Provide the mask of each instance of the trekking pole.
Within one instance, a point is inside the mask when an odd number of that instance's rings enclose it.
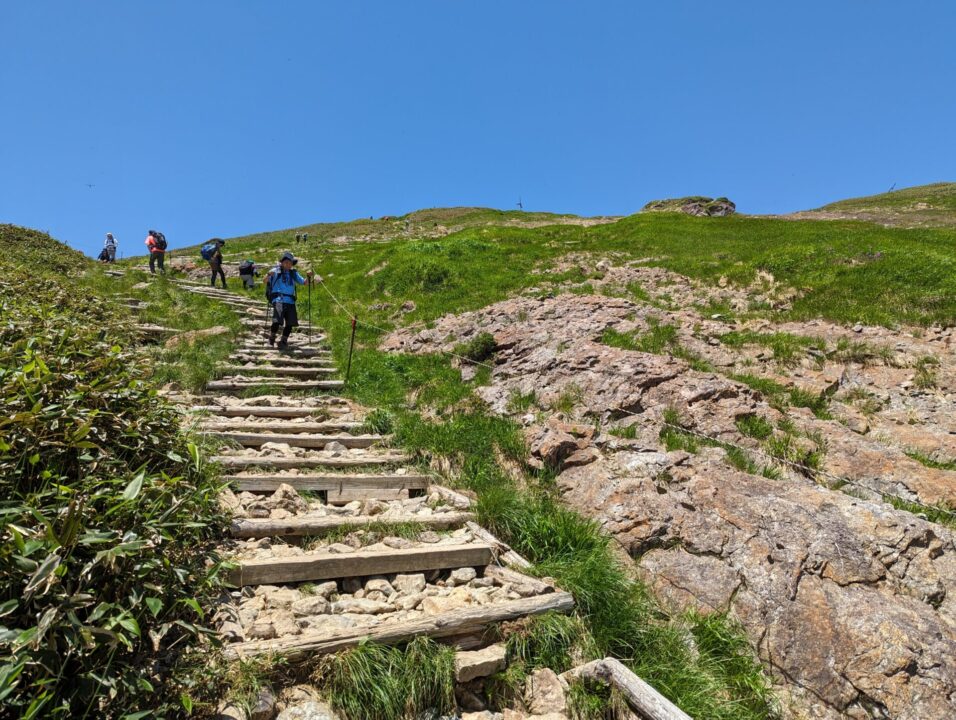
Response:
[[[351,322],[351,335],[347,367],[346,378],[346,382],[348,382],[350,373],[356,329],[356,317],[352,315]]]

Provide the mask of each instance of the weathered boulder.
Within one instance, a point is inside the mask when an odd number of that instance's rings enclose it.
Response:
[[[956,709],[956,552],[952,532],[884,505],[871,503],[808,483],[776,481],[728,469],[717,460],[694,455],[666,468],[668,481],[621,470],[612,456],[595,466],[569,469],[558,478],[567,500],[602,522],[632,551],[659,594],[678,607],[692,607],[704,612],[732,610],[753,638],[761,657],[794,682],[846,717],[868,717],[866,707],[882,707],[893,718],[946,717]]]

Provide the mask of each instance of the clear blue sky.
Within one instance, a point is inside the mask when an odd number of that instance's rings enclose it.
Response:
[[[40,228],[88,252],[97,252],[107,229],[116,233],[126,254],[140,253],[147,228],[163,229],[173,247],[206,239],[322,221],[464,204],[511,208],[521,196],[527,209],[594,214],[630,214],[651,198],[689,194],[728,195],[743,212],[780,212],[817,206],[830,200],[955,177],[956,3],[874,0],[789,2],[645,2],[493,1],[233,2],[7,1],[0,5],[0,220]]]

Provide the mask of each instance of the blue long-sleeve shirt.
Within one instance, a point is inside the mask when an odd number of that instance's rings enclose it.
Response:
[[[269,273],[273,275],[271,287],[271,291],[274,299],[280,300],[284,303],[295,303],[296,299],[296,294],[295,285],[303,285],[306,281],[304,277],[296,270],[284,271],[278,266]]]

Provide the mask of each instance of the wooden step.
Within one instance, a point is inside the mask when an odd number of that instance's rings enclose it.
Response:
[[[335,362],[333,358],[326,356],[320,356],[309,358],[286,357],[278,354],[270,355],[259,355],[251,353],[236,352],[229,356],[230,361],[236,363],[245,363],[249,362],[264,363],[268,363],[277,366],[302,367],[306,368],[317,367],[336,367]]]
[[[423,490],[428,488],[430,480],[427,476],[418,474],[399,475],[391,474],[346,474],[324,473],[326,474],[288,475],[225,475],[222,480],[231,484],[238,491],[272,493],[282,484],[287,484],[299,491],[318,492],[340,491],[345,489],[356,490]]]
[[[154,324],[144,323],[137,323],[134,327],[137,332],[144,334],[156,335],[167,334],[171,334],[180,332],[178,329]]]
[[[358,550],[352,553],[312,553],[298,556],[260,559],[240,560],[229,574],[229,582],[236,586],[293,583],[355,577],[484,566],[493,563],[495,550],[490,546],[479,542],[470,544],[418,547],[401,550]]]
[[[414,523],[430,530],[444,530],[460,528],[466,522],[474,520],[474,514],[466,512],[446,512],[425,516],[410,514],[384,516],[380,515],[364,515],[347,517],[339,516],[308,516],[292,517],[282,520],[237,518],[232,521],[230,531],[233,537],[242,538],[280,537],[285,536],[322,536],[338,530],[352,528],[356,529],[371,525],[395,525],[407,523]]]
[[[249,457],[225,455],[213,456],[212,461],[227,469],[238,470],[253,468],[296,469],[321,468],[354,468],[387,465],[396,465],[407,464],[410,459],[407,455],[400,453],[395,454],[367,455],[360,457],[340,457],[318,458],[286,457]]]
[[[200,423],[201,430],[213,432],[294,433],[303,433],[318,434],[330,432],[360,430],[365,424],[353,421],[303,422],[261,422],[240,420],[226,421],[207,420]]]
[[[247,342],[236,347],[234,352],[259,355],[267,354],[272,354],[278,357],[296,358],[297,357],[327,357],[331,355],[331,351],[326,347],[310,345],[293,341],[285,350],[280,350],[265,343],[251,342]]]
[[[245,405],[223,406],[215,405],[193,406],[188,409],[196,413],[207,413],[214,416],[229,417],[245,417],[249,416],[275,418],[298,418],[326,414],[333,414],[349,412],[351,408],[342,401],[318,407],[252,406]]]
[[[322,448],[328,443],[337,442],[348,448],[368,448],[386,438],[377,434],[361,435],[339,434],[291,434],[269,433],[255,433],[203,431],[203,435],[237,443],[245,447],[259,447],[266,443],[284,443],[293,447],[310,448]]]
[[[474,634],[480,632],[487,626],[520,618],[550,612],[568,613],[574,608],[574,600],[570,593],[559,591],[553,593],[455,610],[404,622],[389,623],[373,628],[338,628],[327,631],[305,633],[280,639],[248,641],[223,645],[225,659],[232,660],[267,655],[279,656],[290,662],[300,662],[319,655],[336,653],[356,646],[364,642],[384,644],[401,644],[423,635],[439,638]]]
[[[336,367],[313,367],[307,368],[276,366],[272,365],[256,365],[252,366],[240,365],[227,365],[220,368],[224,371],[238,374],[261,373],[270,373],[277,376],[290,377],[301,377],[308,378],[337,373]]]
[[[252,388],[265,387],[274,388],[280,391],[317,390],[338,390],[344,388],[344,382],[339,380],[290,380],[282,378],[269,376],[263,376],[262,378],[250,379],[241,379],[227,378],[207,382],[205,389],[209,391],[237,391]]]

